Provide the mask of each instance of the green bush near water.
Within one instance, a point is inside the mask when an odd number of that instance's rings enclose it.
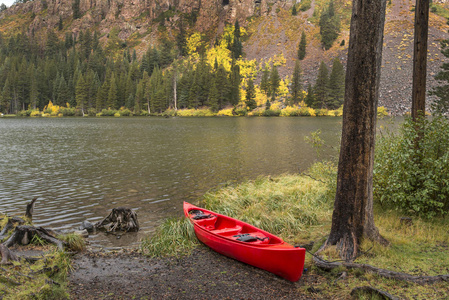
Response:
[[[449,207],[449,120],[443,117],[436,117],[432,119],[422,119],[416,124],[409,119],[404,122],[398,134],[388,132],[380,137],[376,146],[376,153],[374,173],[374,199],[384,207],[400,210],[406,213],[414,214],[431,219],[436,215],[447,215]],[[418,138],[419,129],[424,133],[419,141],[419,146],[415,146],[415,142]]]

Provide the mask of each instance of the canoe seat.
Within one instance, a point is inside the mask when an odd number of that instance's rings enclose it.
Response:
[[[230,235],[234,235],[240,232],[241,232],[242,228],[240,225],[236,225],[236,226],[228,228],[223,228],[212,230],[210,231],[212,232],[219,235],[226,235],[226,236]]]
[[[264,236],[262,237],[258,235],[260,234],[254,233],[256,234],[244,233],[242,234],[234,235],[233,238],[234,238],[238,241],[250,243],[256,242],[258,244],[263,244],[268,243],[269,239],[269,237]]]
[[[212,217],[204,219],[202,219],[195,222],[199,225],[209,230],[211,230],[215,228],[215,223],[217,220],[216,216],[212,216]]]

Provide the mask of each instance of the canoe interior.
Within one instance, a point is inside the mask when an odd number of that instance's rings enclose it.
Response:
[[[275,245],[284,244],[283,240],[269,233],[250,225],[232,218],[211,212],[207,210],[201,209],[195,207],[195,209],[188,209],[188,215],[196,225],[212,233],[220,236],[224,238],[239,242],[249,236],[256,240],[253,240],[244,242],[244,243],[254,245]],[[207,217],[203,219],[197,220],[194,219],[195,215],[198,215],[198,210]]]

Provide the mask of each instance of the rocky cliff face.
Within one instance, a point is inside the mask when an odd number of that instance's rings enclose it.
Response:
[[[183,15],[195,14],[196,18],[195,29],[204,32],[214,31],[219,34],[225,23],[234,23],[237,19],[243,26],[249,17],[256,15],[263,15],[269,13],[269,8],[274,9],[278,7],[289,8],[295,0],[80,0],[80,10],[82,17],[70,23],[69,28],[75,35],[80,31],[97,26],[102,33],[108,32],[113,26],[118,26],[121,32],[120,38],[125,39],[136,31],[146,31],[151,22],[170,9],[177,13],[167,17],[167,21],[173,24]],[[51,29],[57,27],[60,17],[64,20],[69,20],[73,17],[72,1],[56,0],[36,0],[21,4],[17,4],[12,6],[0,15],[0,19],[5,16],[17,14],[26,14],[31,12],[36,15],[31,23],[30,30],[39,30],[45,28]],[[48,9],[44,17],[41,12]]]

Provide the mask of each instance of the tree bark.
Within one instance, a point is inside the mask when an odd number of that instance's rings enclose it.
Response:
[[[412,109],[411,113],[413,121],[417,121],[420,115],[425,115],[426,83],[427,67],[426,69],[427,57],[428,31],[429,13],[429,0],[416,0],[415,15],[414,49],[413,70],[412,104]]]
[[[373,189],[372,185],[373,175],[374,151],[379,83],[382,56],[383,36],[385,18],[386,0],[367,1],[363,0],[354,0],[352,14],[345,87],[345,96],[341,148],[338,168],[337,189],[332,220],[331,232],[323,247],[336,244],[342,258],[348,261],[353,260],[357,255],[361,240],[365,237],[384,243],[389,243],[382,238],[374,224],[373,213]]]

